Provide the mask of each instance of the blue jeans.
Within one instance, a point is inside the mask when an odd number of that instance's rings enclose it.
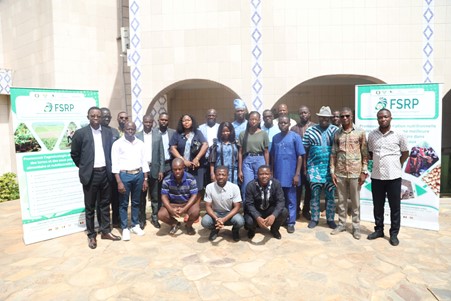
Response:
[[[265,160],[263,155],[257,156],[251,156],[249,155],[244,158],[242,163],[243,181],[241,189],[242,193],[242,197],[243,207],[244,209],[245,201],[245,197],[246,187],[249,182],[257,178],[257,174],[258,170],[259,167],[266,164]]]
[[[297,187],[284,187],[281,189],[283,189],[285,200],[285,207],[286,207],[288,211],[287,224],[289,226],[294,226],[296,222],[297,206],[296,191]]]
[[[121,227],[122,229],[126,229],[128,226],[128,207],[130,192],[131,194],[131,228],[140,223],[139,222],[139,209],[140,199],[144,177],[142,172],[135,175],[125,173],[121,171],[120,176],[121,180],[126,190],[124,194],[119,194],[119,211]]]
[[[225,222],[224,225],[229,226],[233,226],[231,231],[239,231],[239,229],[243,227],[245,222],[243,216],[239,213],[237,213],[230,219]],[[205,214],[202,219],[201,221],[201,225],[205,228],[212,230],[215,229],[215,222],[211,216],[207,214]],[[215,212],[216,216],[220,218],[224,217],[229,213],[223,213]]]

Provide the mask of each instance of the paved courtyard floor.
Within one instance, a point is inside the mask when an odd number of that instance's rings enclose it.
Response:
[[[282,240],[276,240],[266,231],[259,231],[252,241],[248,240],[245,229],[241,231],[242,242],[233,242],[230,230],[222,231],[214,243],[208,241],[209,231],[202,229],[200,223],[194,224],[197,234],[190,237],[180,230],[175,238],[166,235],[170,227],[163,226],[159,231],[148,224],[145,236],[139,237],[132,234],[130,242],[98,240],[98,247],[94,251],[88,248],[86,236],[83,232],[26,246],[23,242],[19,200],[0,204],[0,300],[222,300],[451,300],[451,199],[442,197],[440,212],[440,232],[402,227],[399,237],[400,245],[396,247],[390,245],[387,237],[370,242],[365,236],[373,230],[372,223],[362,222],[362,240],[356,241],[349,231],[332,237],[323,219],[315,229],[308,229],[305,219],[297,222],[295,234],[288,234],[282,229]]]

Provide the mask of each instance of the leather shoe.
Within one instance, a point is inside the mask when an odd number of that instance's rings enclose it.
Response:
[[[337,226],[335,222],[333,221],[327,221],[327,223],[329,227],[329,228],[333,229],[337,228]]]
[[[108,233],[102,233],[101,235],[101,239],[105,239],[110,240],[117,241],[121,240],[121,237],[113,234],[110,232]]]
[[[372,233],[367,236],[367,237],[368,240],[372,240],[376,239],[380,237],[384,237],[384,233],[381,231],[376,231]]]
[[[151,220],[151,224],[156,228],[158,229],[162,227],[161,226],[158,220],[159,219],[152,218]]]
[[[255,236],[255,230],[249,229],[248,232],[248,238],[251,239]]]
[[[146,225],[146,221],[141,221],[140,223],[139,221],[139,225],[142,231],[143,230],[144,230]]]
[[[240,238],[239,230],[232,230],[232,237],[235,242],[237,242],[241,239]]]
[[[308,228],[312,228],[311,229],[316,227],[318,225],[318,221],[315,221],[311,220],[308,225]]]
[[[94,249],[96,249],[97,245],[97,242],[95,237],[91,237],[93,238],[89,238],[88,243],[89,248]]]
[[[270,231],[274,238],[279,239],[279,241],[282,237],[279,231],[275,229],[271,229]]]
[[[191,226],[186,226],[186,233],[189,235],[195,235],[196,233],[195,229]]]
[[[213,241],[217,238],[218,234],[219,231],[216,229],[212,229],[214,230],[211,230],[209,237],[209,241]]]
[[[295,232],[295,228],[294,225],[288,225],[287,228],[287,232],[290,233],[294,233]]]
[[[310,212],[304,211],[303,210],[302,214],[304,218],[310,221],[311,220],[311,216]]]
[[[397,235],[391,235],[389,241],[392,246],[397,246],[399,245],[399,241],[397,237]]]

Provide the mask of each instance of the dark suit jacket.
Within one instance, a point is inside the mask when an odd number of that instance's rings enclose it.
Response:
[[[176,131],[177,130],[169,128],[167,129],[168,135],[168,144],[172,138],[172,137]],[[159,130],[160,129],[155,129],[158,130],[158,131],[160,134]],[[170,153],[169,149],[168,150]]]
[[[158,129],[152,129],[152,157],[151,162],[152,164],[150,170],[150,176],[157,180],[159,172],[164,173],[164,161],[165,161],[163,145],[160,133]],[[144,142],[144,136],[143,131],[136,133],[136,138]]]
[[[71,145],[71,157],[75,164],[79,169],[80,182],[84,185],[88,185],[90,183],[93,171],[95,150],[93,135],[90,125],[77,130],[74,134]],[[107,175],[110,182],[112,180],[111,163],[111,150],[113,139],[111,130],[103,126],[101,132],[102,138],[102,142],[105,156]]]

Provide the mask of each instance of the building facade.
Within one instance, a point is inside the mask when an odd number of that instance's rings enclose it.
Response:
[[[32,1],[22,0],[0,0],[0,70],[0,85],[5,85],[1,79],[9,72],[9,85],[63,89],[90,89],[99,90],[101,106],[109,106],[114,114],[123,110],[127,111],[139,125],[144,114],[158,115],[161,111],[169,111],[173,127],[182,113],[189,112],[203,123],[206,110],[212,107],[217,109],[219,121],[233,119],[233,98],[242,98],[246,103],[249,111],[274,108],[281,103],[286,103],[294,119],[300,105],[308,105],[313,113],[325,104],[337,110],[343,106],[354,107],[356,84],[386,83],[413,83],[434,82],[443,83],[443,128],[451,127],[451,92],[451,2],[444,0],[349,0],[339,1],[213,0],[116,0],[83,1],[53,0]],[[12,139],[9,117],[9,98],[5,88],[0,88],[0,129]],[[14,151],[4,139],[1,146],[2,172],[14,169],[13,159]],[[128,51],[122,53],[120,27],[128,27]],[[443,154],[451,153],[451,138],[443,135]],[[111,125],[117,125],[114,117]]]

